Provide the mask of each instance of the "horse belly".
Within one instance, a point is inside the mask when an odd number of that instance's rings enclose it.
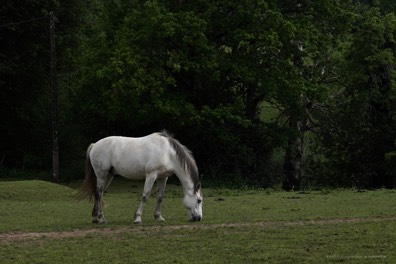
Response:
[[[120,175],[126,178],[134,180],[140,180],[145,179],[147,175],[152,173],[156,173],[157,177],[160,178],[168,177],[172,175],[171,170],[162,162],[158,160],[146,160],[142,161],[142,160],[129,159],[129,163],[121,163],[114,166],[115,171]]]
[[[129,179],[136,180],[138,180],[145,179],[146,175],[145,167],[137,164],[114,164],[113,168],[116,172],[117,174]]]

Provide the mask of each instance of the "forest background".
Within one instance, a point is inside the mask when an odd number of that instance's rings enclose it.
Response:
[[[67,1],[45,0],[4,0],[0,12],[0,119],[0,177],[31,174],[42,170],[49,177],[52,164],[51,89],[49,12],[54,10],[56,30],[60,171],[61,181],[83,178],[85,151],[88,144],[108,135],[139,136],[166,129],[192,151],[206,184],[253,185],[265,188],[279,186],[287,190],[302,188],[323,187],[391,188],[396,186],[396,89],[395,85],[396,33],[396,2],[392,0],[353,1],[343,0],[229,0],[196,0],[139,1],[135,0],[71,0]]]

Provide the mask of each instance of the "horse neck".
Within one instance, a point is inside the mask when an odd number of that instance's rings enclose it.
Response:
[[[176,175],[179,179],[182,185],[183,189],[185,195],[190,194],[191,196],[194,192],[194,183],[190,176],[185,173],[184,171],[180,171],[180,172],[175,173]]]

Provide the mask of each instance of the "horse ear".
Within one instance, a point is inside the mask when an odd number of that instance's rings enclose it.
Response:
[[[196,186],[196,190],[194,191],[198,192],[199,189],[200,191],[201,186],[201,182],[198,182]]]

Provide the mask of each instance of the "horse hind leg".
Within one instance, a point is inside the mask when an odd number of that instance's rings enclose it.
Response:
[[[92,212],[92,223],[101,224],[105,223],[106,221],[104,217],[103,210],[103,201],[102,197],[103,195],[103,191],[99,190],[97,190],[94,195],[95,198],[94,205]]]
[[[95,200],[94,201],[94,206],[92,212],[92,223],[102,224],[106,223],[106,222],[103,211],[104,204],[103,199],[103,195],[106,185],[106,183],[107,177],[104,178],[102,177],[98,177],[97,179],[97,183],[94,195]],[[107,176],[107,172],[106,175]]]
[[[108,174],[105,186],[104,192],[108,192],[107,191],[111,183],[115,176],[115,173],[111,171]]]

